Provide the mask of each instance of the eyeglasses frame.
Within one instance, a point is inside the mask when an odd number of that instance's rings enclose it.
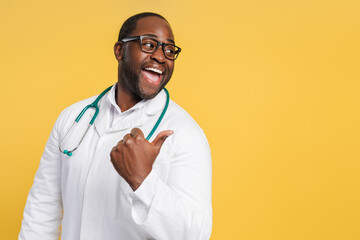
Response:
[[[152,53],[156,52],[159,47],[162,46],[162,50],[164,55],[166,59],[173,61],[176,60],[179,55],[180,51],[181,53],[181,48],[173,44],[165,43],[159,41],[155,39],[148,36],[131,36],[133,37],[128,37],[121,40],[120,41],[125,43],[127,42],[134,41],[140,39],[140,47],[141,51],[145,52],[146,53],[152,54]],[[147,52],[142,49],[142,40],[145,38],[149,38],[157,42],[157,45],[154,51],[152,52]],[[168,58],[165,53],[165,47],[168,45],[170,45],[175,47],[179,49],[175,52],[175,58],[173,59]]]

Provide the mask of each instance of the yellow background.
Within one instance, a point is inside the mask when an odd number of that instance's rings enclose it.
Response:
[[[16,239],[19,231],[24,207],[45,144],[56,118],[63,109],[73,103],[99,93],[117,80],[117,66],[112,49],[121,25],[127,17],[142,11],[153,11],[164,15],[171,24],[176,37],[176,43],[184,49],[176,62],[175,72],[168,88],[173,100],[189,112],[205,131],[212,149],[213,165],[213,205],[214,215],[212,240],[233,239],[256,240],[321,239],[360,239],[360,139],[359,59],[360,55],[360,5],[358,0],[289,1],[273,0],[171,1],[167,0],[155,1],[132,0],[116,1],[90,1],[2,0],[0,4],[0,91],[1,105],[0,143],[1,149],[1,223],[1,239]]]

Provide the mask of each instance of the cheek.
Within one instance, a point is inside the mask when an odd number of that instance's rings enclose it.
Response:
[[[133,68],[135,68],[142,63],[144,56],[142,56],[142,53],[140,49],[138,49],[138,46],[134,46],[130,45],[132,46],[125,48],[124,55],[124,61],[125,61]]]
[[[170,65],[169,63],[169,69],[168,67],[169,71],[169,77],[171,77],[173,73],[174,69],[174,64],[173,61]]]
[[[147,60],[146,56],[145,56],[141,54],[134,54],[130,57],[128,57],[127,62],[129,66],[134,71],[138,73],[142,70],[142,67],[150,60]]]

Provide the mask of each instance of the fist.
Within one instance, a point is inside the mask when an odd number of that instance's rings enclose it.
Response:
[[[156,158],[160,151],[162,145],[168,136],[172,135],[174,132],[171,130],[161,131],[151,143],[145,139],[143,132],[138,128],[131,129],[131,133],[125,135],[123,139],[119,141],[117,145],[113,147],[110,154],[110,158],[113,165],[116,171],[127,181],[131,188],[135,191],[141,184],[148,175],[152,169],[152,166]]]

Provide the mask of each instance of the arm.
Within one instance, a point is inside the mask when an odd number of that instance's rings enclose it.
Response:
[[[129,195],[132,199],[132,215],[133,219],[136,223],[153,237],[158,240],[164,240],[168,239],[177,240],[201,240],[210,238],[212,225],[211,190],[211,156],[209,147],[204,134],[199,130],[180,135],[175,136],[172,152],[174,153],[170,160],[170,166],[168,177],[165,182],[161,180],[153,169],[150,173],[136,190]]]
[[[35,177],[33,185],[29,193],[26,204],[20,232],[18,239],[21,240],[25,239],[28,240],[51,239],[58,240],[60,235],[60,227],[62,216],[61,185],[60,183],[61,179],[61,167],[59,147],[58,146],[59,138],[57,130],[57,122],[52,131],[48,140],[37,171]]]

